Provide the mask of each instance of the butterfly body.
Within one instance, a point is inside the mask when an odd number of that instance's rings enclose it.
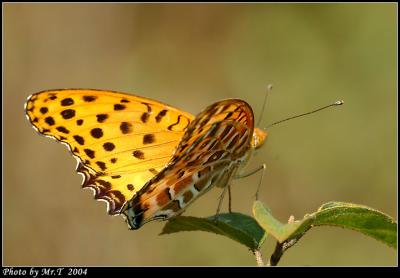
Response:
[[[245,101],[237,99],[223,100],[211,105],[195,117],[188,113],[153,100],[105,90],[63,90],[45,91],[32,95],[28,100],[25,108],[29,120],[39,133],[65,143],[78,161],[77,171],[84,175],[83,187],[88,187],[94,190],[96,199],[106,200],[109,214],[120,214],[124,215],[130,228],[135,230],[150,220],[167,219],[181,213],[196,199],[214,186],[225,187],[240,168],[245,165],[253,150],[262,145],[266,135],[264,131],[254,128],[254,116],[251,108]]]

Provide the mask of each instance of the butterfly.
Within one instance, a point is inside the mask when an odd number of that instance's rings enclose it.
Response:
[[[165,220],[180,214],[195,200],[214,186],[225,188],[249,159],[253,151],[263,145],[267,135],[265,131],[254,127],[254,116],[251,106],[242,99],[230,99],[219,101],[209,106],[196,116],[181,110],[151,99],[118,92],[88,89],[61,89],[38,92],[30,96],[25,105],[26,116],[35,130],[44,136],[52,138],[66,145],[78,162],[76,171],[84,176],[82,187],[93,189],[95,199],[106,201],[109,215],[123,215],[130,229],[137,229],[147,222],[158,219]]]

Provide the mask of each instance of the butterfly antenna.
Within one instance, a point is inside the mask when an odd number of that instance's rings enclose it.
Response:
[[[319,111],[326,109],[330,107],[337,106],[344,104],[344,101],[340,100],[342,101],[336,101],[336,102],[331,104],[317,109],[309,112],[293,116],[287,118],[273,123],[264,128],[264,130],[265,130],[273,126],[289,120],[300,117],[307,115],[312,114]]]
[[[262,118],[265,109],[268,95],[272,90],[273,86],[274,85],[270,84],[267,87],[267,89],[265,95],[264,100],[261,111],[258,122],[257,121],[257,126],[260,126],[261,121],[263,117]]]

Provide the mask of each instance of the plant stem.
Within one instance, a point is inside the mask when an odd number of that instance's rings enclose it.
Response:
[[[267,265],[268,266],[276,266],[280,260],[281,256],[282,256],[284,251],[283,248],[283,244],[277,242],[274,252],[271,256],[271,257]]]
[[[287,240],[281,243],[277,242],[274,252],[271,256],[271,257],[267,265],[268,266],[276,266],[279,262],[283,254],[286,250],[294,245],[302,235],[300,237],[294,238],[290,240]]]
[[[258,266],[265,266],[264,261],[263,263],[262,255],[260,251],[261,250],[255,249],[257,250],[253,250],[253,252],[255,256],[257,263]]]

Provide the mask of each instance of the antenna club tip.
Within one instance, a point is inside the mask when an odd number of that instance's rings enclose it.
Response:
[[[338,105],[343,105],[344,103],[344,101],[342,100],[338,101],[337,101],[333,104]]]

